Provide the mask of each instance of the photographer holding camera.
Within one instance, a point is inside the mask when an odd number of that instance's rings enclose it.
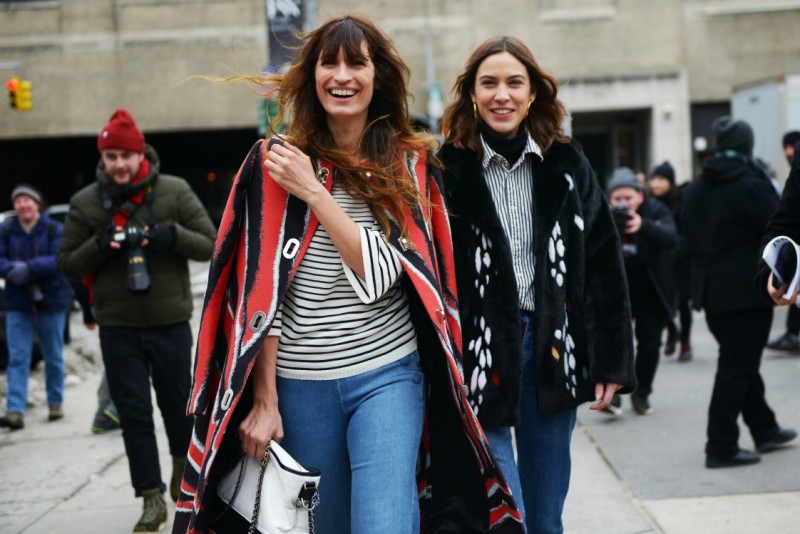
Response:
[[[631,395],[633,410],[640,415],[649,415],[652,411],[649,399],[658,363],[662,332],[673,318],[672,305],[676,289],[674,266],[674,252],[678,243],[678,235],[673,216],[665,205],[648,197],[631,169],[622,167],[615,170],[607,186],[608,198],[614,220],[621,237],[633,317],[635,323],[637,388]],[[621,402],[618,396],[606,410],[617,415],[621,410]]]
[[[190,387],[192,333],[189,323],[193,308],[187,259],[206,261],[212,256],[216,231],[200,200],[182,178],[159,173],[159,158],[127,111],[118,108],[97,137],[101,158],[97,170],[97,181],[77,192],[71,200],[58,256],[58,268],[70,278],[84,280],[93,292],[100,341],[111,397],[118,410],[135,495],[144,497],[143,515],[134,528],[134,532],[154,532],[166,522],[165,485],[162,479],[153,421],[150,387],[151,376],[173,459],[170,494],[177,499],[193,422],[185,413]]]

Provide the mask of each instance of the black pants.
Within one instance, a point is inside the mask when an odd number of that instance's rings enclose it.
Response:
[[[680,331],[680,341],[687,344],[690,342],[692,322],[693,319],[690,299],[680,298],[678,307],[679,309]]]
[[[672,320],[667,323],[667,328],[669,335],[674,337],[674,339],[679,339],[682,344],[690,344],[692,322],[693,319],[690,299],[681,297],[678,301],[679,323],[677,327]]]
[[[693,317],[691,307],[691,286],[690,263],[688,259],[685,255],[681,255],[676,262],[676,267],[678,287],[678,304],[680,327],[680,342],[689,344],[690,340],[692,321]]]
[[[740,413],[756,443],[770,438],[778,429],[775,415],[766,402],[764,383],[759,372],[762,352],[768,338],[772,320],[773,308],[755,308],[731,312],[706,315],[708,325],[719,345],[718,363],[709,410],[707,433],[706,453],[722,457],[733,455],[738,451],[739,431],[737,421]]]
[[[118,410],[125,447],[128,458],[132,484],[138,497],[143,490],[158,488],[166,490],[161,476],[154,424],[150,387],[151,378],[169,442],[170,454],[184,458],[187,452],[192,432],[192,419],[185,414],[190,388],[190,371],[192,336],[189,322],[177,324],[144,328],[109,326],[99,328],[99,338],[112,399]]]
[[[789,305],[787,312],[786,327],[787,332],[796,335],[800,332],[800,308],[793,305]]]
[[[669,317],[657,293],[650,283],[632,286],[630,295],[632,310],[632,315],[635,322],[634,329],[636,341],[636,352],[635,367],[638,386],[636,390],[637,394],[647,397],[652,393],[652,387],[659,361],[661,340],[662,333],[669,322]]]

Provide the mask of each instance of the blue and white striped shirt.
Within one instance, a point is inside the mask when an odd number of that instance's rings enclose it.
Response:
[[[484,154],[482,162],[483,174],[511,249],[512,259],[518,290],[518,303],[522,310],[534,311],[534,228],[532,211],[533,199],[533,169],[527,158],[538,157],[540,161],[543,159],[541,149],[530,136],[521,155],[513,167],[509,167],[508,161],[493,150],[481,135]]]

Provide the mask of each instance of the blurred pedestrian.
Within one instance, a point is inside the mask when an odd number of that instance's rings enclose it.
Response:
[[[679,318],[679,328],[674,328],[674,322],[669,320],[664,354],[670,356],[676,352],[676,346],[679,341],[678,362],[691,362],[693,355],[691,345],[691,332],[692,320],[689,263],[684,240],[681,229],[680,210],[683,192],[688,182],[676,186],[675,171],[669,161],[664,161],[652,170],[649,184],[652,197],[664,203],[668,208],[673,217],[678,233],[678,245],[675,250],[675,277],[677,285],[677,307]]]
[[[767,343],[766,347],[772,350],[787,352],[796,355],[800,355],[800,337],[797,336],[800,332],[800,309],[796,306],[790,306],[787,311],[786,324],[786,330],[781,336]],[[788,132],[783,136],[782,141],[785,156],[789,165],[793,167],[793,163],[795,159],[795,145],[800,143],[800,131],[793,130]],[[786,206],[787,202],[782,200],[776,222],[779,222],[781,218],[787,216]],[[790,191],[788,194],[790,203],[795,192]],[[790,186],[788,178],[783,192]],[[771,222],[770,229],[775,228]],[[792,226],[786,224],[781,226]],[[781,234],[775,234],[774,237]],[[783,194],[785,199],[786,193]]]
[[[94,415],[91,427],[92,432],[96,434],[102,434],[109,431],[120,429],[120,422],[119,415],[111,397],[107,374],[104,369],[98,389],[97,396],[97,409]]]
[[[720,346],[717,368],[709,409],[706,447],[706,468],[743,466],[761,461],[759,453],[739,448],[738,418],[741,414],[759,452],[766,452],[795,437],[794,431],[780,427],[765,397],[765,386],[759,371],[762,353],[771,327],[772,303],[760,294],[761,289],[755,280],[761,238],[778,203],[777,195],[768,176],[752,158],[754,135],[749,123],[725,115],[712,122],[715,154],[704,163],[701,174],[691,182],[685,193],[681,216],[691,263],[692,302],[696,309],[704,309],[709,328]]]
[[[119,421],[119,416],[111,398],[106,374],[104,370],[97,394],[98,406],[92,422],[91,429],[93,433],[100,434],[120,428]],[[80,305],[84,326],[90,331],[95,331],[97,327],[91,300],[91,295],[84,281],[71,280],[74,298]]]
[[[102,129],[97,141],[100,159],[97,169],[97,181],[76,193],[71,200],[58,259],[59,268],[72,279],[86,279],[93,294],[101,348],[111,398],[118,411],[135,495],[143,497],[143,513],[134,528],[134,532],[155,532],[166,522],[165,485],[162,479],[152,413],[151,378],[169,442],[173,472],[169,487],[172,498],[176,500],[191,433],[192,420],[185,413],[189,393],[192,334],[189,323],[192,307],[188,260],[208,260],[212,253],[215,229],[200,200],[183,179],[160,173],[160,161],[154,149],[145,143],[144,136],[127,110],[117,109]]]
[[[528,48],[516,37],[493,37],[474,50],[454,85],[455,100],[446,110],[441,124],[447,139],[439,154],[442,160],[453,236],[464,351],[464,373],[470,387],[470,400],[519,505],[523,504],[527,533],[562,532],[562,512],[571,474],[570,442],[578,404],[593,400],[592,410],[604,409],[617,391],[630,391],[635,385],[630,315],[619,238],[594,172],[578,145],[565,136],[562,129],[565,110],[557,95],[557,80],[539,66]],[[512,441],[512,426],[516,435],[517,468]]]
[[[98,390],[97,397],[98,406],[93,419],[91,427],[92,432],[96,434],[101,434],[112,430],[116,430],[120,428],[120,422],[118,413],[113,403],[109,389],[107,375],[104,369]],[[93,306],[90,300],[90,294],[85,284],[81,281],[72,281],[75,299],[79,302],[82,312],[84,326],[91,331],[96,330],[97,326],[93,311]]]
[[[635,324],[636,352],[635,364],[637,385],[635,391],[631,393],[631,401],[635,414],[648,416],[652,411],[650,397],[659,361],[662,331],[673,322],[676,281],[674,265],[678,238],[677,230],[671,213],[665,205],[646,194],[630,168],[621,167],[615,170],[607,186],[608,199],[622,242],[622,248],[633,319]],[[620,408],[620,400],[618,396],[608,408],[614,413],[614,408]]]
[[[7,373],[7,413],[0,420],[0,426],[15,430],[23,429],[28,393],[28,383],[34,339],[34,333],[38,336],[45,365],[46,392],[49,409],[48,420],[53,421],[63,418],[64,383],[65,373],[63,352],[64,326],[71,301],[71,290],[68,280],[57,271],[56,256],[62,235],[62,225],[50,219],[41,209],[41,193],[31,185],[22,183],[14,187],[11,198],[16,216],[9,219],[0,226],[0,277],[5,278],[6,335],[9,358]]]
[[[646,190],[647,186],[647,175],[645,171],[640,169],[635,171],[635,176],[637,181],[642,189],[642,190]]]
[[[294,62],[285,75],[274,77],[282,107],[291,118],[284,140],[256,142],[236,178],[220,228],[200,330],[191,412],[197,417],[173,532],[246,532],[246,520],[229,513],[216,495],[219,476],[236,467],[243,453],[261,460],[273,438],[302,465],[319,468],[322,477],[314,524],[323,534],[411,533],[425,531],[522,533],[522,524],[464,394],[451,239],[436,168],[431,165],[434,137],[412,130],[407,107],[409,70],[386,35],[365,17],[345,16],[329,20],[305,36]]]
[[[798,135],[795,145],[791,150],[786,150],[787,158],[792,157],[790,173],[786,181],[778,207],[770,220],[761,244],[762,252],[765,246],[775,237],[784,235],[800,243],[800,135]],[[791,305],[790,310],[797,306],[797,292],[793,293],[788,299],[783,297],[786,292],[786,285],[779,287],[774,287],[771,271],[765,262],[761,259],[758,277],[758,285],[765,291],[766,295],[778,305]]]

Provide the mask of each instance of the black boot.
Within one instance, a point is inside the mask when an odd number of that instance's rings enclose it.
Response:
[[[22,413],[16,412],[10,412],[3,416],[0,420],[0,427],[8,428],[12,431],[19,430],[24,428],[24,418]]]

